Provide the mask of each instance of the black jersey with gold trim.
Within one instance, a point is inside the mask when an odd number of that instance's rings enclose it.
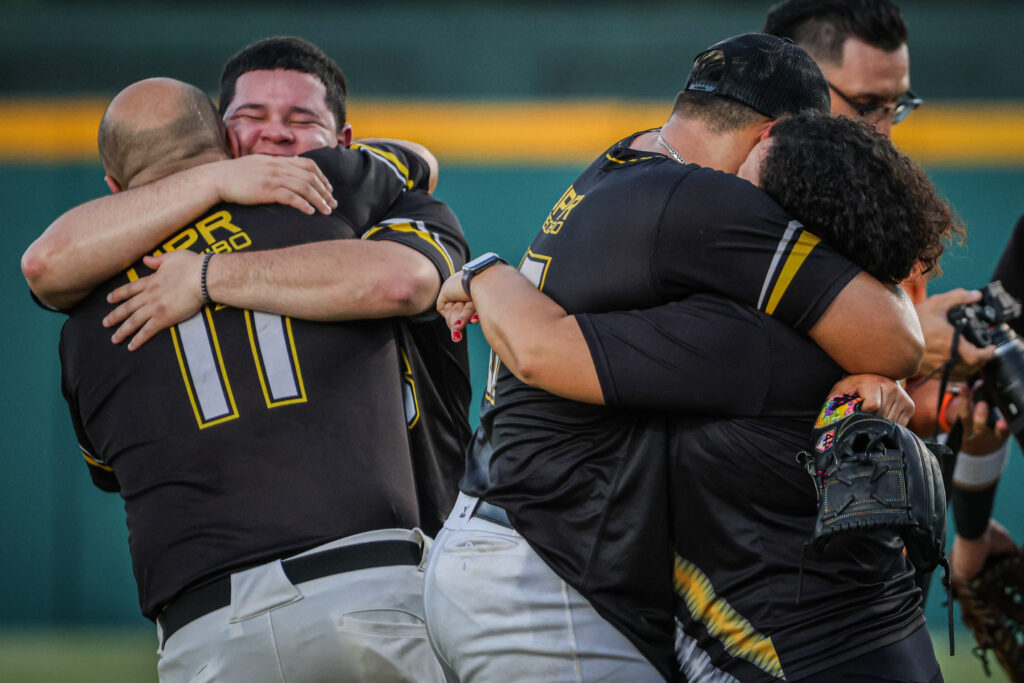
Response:
[[[807,331],[859,269],[801,228],[764,193],[738,177],[629,148],[633,135],[602,154],[559,199],[520,264],[520,271],[572,314],[652,307],[699,292],[716,292],[767,313],[801,332]],[[619,521],[620,540],[608,536],[610,502],[632,487],[650,487],[650,497],[665,495],[665,482],[623,479],[622,463],[632,455],[665,452],[665,434],[644,415],[567,401],[523,384],[492,358],[477,432],[467,456],[467,471],[460,488],[507,509],[517,529],[564,579],[586,595],[599,583],[609,591],[630,590],[617,581],[615,569],[633,548],[634,530],[668,524],[652,504]],[[665,623],[662,612],[649,614],[651,639],[636,644],[665,673],[673,668],[672,623]],[[595,549],[599,543],[621,543],[620,562],[610,567],[595,565]],[[649,589],[660,590],[663,563],[651,563]],[[644,604],[671,599],[670,586],[657,596],[644,598]]]
[[[408,428],[412,451],[422,529],[432,536],[439,531],[457,496],[457,484],[464,470],[465,450],[472,434],[468,419],[468,411],[472,393],[469,374],[469,361],[466,345],[455,343],[443,318],[432,309],[418,316],[397,319],[395,324],[402,364]],[[398,242],[423,254],[433,263],[442,282],[461,269],[469,255],[469,248],[458,220],[448,207],[422,192],[407,192],[389,209],[389,218],[377,224],[362,235],[363,239]]]
[[[698,295],[649,310],[578,316],[606,397],[621,408],[657,408],[688,416],[670,420],[668,473],[660,472],[658,459],[627,462],[625,469],[642,468],[649,481],[668,480],[674,546],[671,570],[678,623],[676,651],[687,680],[728,680],[721,672],[743,681],[794,680],[908,636],[923,623],[919,593],[897,537],[888,531],[841,539],[822,554],[803,550],[813,531],[818,507],[813,485],[793,455],[805,448],[818,408],[843,371],[813,342],[764,314],[716,296]],[[628,604],[593,595],[627,632],[641,633],[645,624]],[[646,504],[646,493],[636,488],[633,499],[621,496],[609,517],[620,518],[620,508]],[[645,568],[650,558],[632,560]]]
[[[100,320],[112,307],[104,300],[108,291],[148,272],[141,261],[100,286],[73,310],[61,334],[62,383],[81,448],[93,479],[101,489],[119,492],[125,501],[131,552],[143,613],[151,618],[179,591],[235,570],[366,530],[419,525],[418,505],[403,403],[402,362],[393,320],[314,323],[282,316],[212,305],[133,352],[112,344]],[[341,205],[335,216],[307,216],[287,207],[220,205],[172,235],[155,250],[233,251],[276,248],[320,240],[352,238],[378,224],[398,198],[426,193],[406,192],[408,180],[363,151],[324,149],[311,152],[334,186]],[[447,215],[433,198],[402,211],[403,218],[431,222]],[[342,215],[359,222],[358,230]]]

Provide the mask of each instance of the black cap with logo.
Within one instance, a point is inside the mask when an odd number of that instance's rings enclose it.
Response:
[[[732,37],[711,46],[696,57],[684,90],[710,92],[735,100],[772,119],[788,114],[810,111],[830,112],[830,97],[828,84],[819,67],[807,53],[789,40],[759,33],[750,33]]]

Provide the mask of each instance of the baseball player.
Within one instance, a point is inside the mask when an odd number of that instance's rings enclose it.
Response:
[[[340,240],[281,251],[220,255],[209,267],[209,278],[223,303],[276,312],[317,320],[394,317],[409,436],[412,448],[422,529],[436,533],[455,496],[465,445],[469,441],[468,407],[471,391],[466,349],[452,343],[444,323],[435,315],[418,315],[431,308],[441,281],[461,266],[469,252],[462,232],[438,233],[425,224],[397,221],[366,232],[361,241]],[[216,191],[230,179],[264,189],[249,173],[257,159],[220,163],[214,173],[201,166],[121,195],[94,200],[61,216],[27,251],[22,265],[33,291],[45,302],[65,309],[187,221],[223,199],[253,203],[255,192],[227,194]],[[222,77],[221,109],[232,132],[235,154],[290,156],[325,146],[348,145],[353,133],[345,118],[346,80],[338,66],[317,47],[301,39],[284,37],[263,40],[246,47],[228,61]],[[113,338],[135,348],[157,332],[190,317],[200,305],[192,288],[200,259],[182,251],[175,255],[162,289],[146,278],[134,283],[125,295],[145,293],[118,310],[106,323],[115,327]],[[291,184],[287,190],[270,198],[293,199],[297,209],[330,211],[330,196],[295,200]],[[384,147],[362,147],[405,173],[402,161]],[[419,156],[425,156],[431,184],[437,180],[436,160],[420,146],[412,145]],[[171,309],[180,313],[172,319],[164,314]]]
[[[481,411],[481,425],[469,453],[461,497],[438,538],[428,566],[426,596],[429,630],[443,663],[461,680],[487,680],[513,668],[539,680],[581,675],[581,680],[670,678],[676,672],[671,614],[670,555],[666,544],[645,542],[669,537],[666,470],[638,454],[665,453],[665,430],[634,411],[619,412],[562,399],[524,383],[495,357]],[[849,322],[907,321],[908,304],[802,229],[751,184],[714,168],[734,172],[777,117],[802,110],[828,111],[827,86],[815,64],[791,43],[750,33],[719,43],[701,55],[668,123],[661,130],[635,134],[607,150],[564,192],[519,266],[525,276],[571,314],[648,307],[711,290],[743,302],[819,340],[842,358],[857,331]],[[862,339],[854,343],[888,347],[897,356],[878,357],[896,374],[912,372],[918,360],[919,332],[910,324],[892,346]],[[496,259],[482,257],[464,267],[466,290]],[[871,300],[869,319],[845,296],[862,286]],[[853,354],[840,361],[856,368],[865,360]],[[565,372],[573,375],[580,367],[569,362]],[[620,342],[633,344],[627,331]],[[542,640],[528,634],[542,629]]]
[[[729,418],[689,417],[672,422],[669,490],[675,529],[674,583],[680,620],[676,648],[687,680],[801,680],[808,676],[883,675],[895,680],[930,680],[939,674],[909,567],[890,532],[832,545],[826,556],[800,556],[813,527],[817,508],[813,485],[792,455],[803,449],[820,400],[841,370],[807,339],[766,316],[715,296],[699,295],[643,312],[570,315],[508,267],[494,267],[470,279],[475,309],[449,308],[450,321],[478,315],[498,356],[531,385],[581,400],[625,409],[672,409],[693,415],[716,413]],[[935,264],[951,215],[922,175],[882,138],[847,120],[805,115],[781,120],[740,169],[740,175],[759,183],[844,253],[858,253],[868,271],[886,282],[898,282],[920,260]],[[642,583],[658,538],[633,539],[635,548],[624,549],[625,529],[645,528],[636,519],[664,500],[665,476],[655,453],[646,453],[601,479],[618,481],[618,491],[608,499],[604,529],[590,548],[587,582],[597,588],[586,596],[628,634],[642,632],[653,611],[622,603],[628,587],[609,582],[609,575],[629,583],[633,571]],[[459,277],[443,286],[438,305],[469,299]],[[878,406],[907,420],[913,406],[903,394],[904,404]],[[878,195],[865,209],[862,200],[865,188]],[[806,570],[801,601],[801,564]]]
[[[832,114],[860,118],[886,135],[924,102],[910,90],[908,30],[898,7],[888,0],[783,0],[768,10],[764,32],[792,39],[816,60],[830,83]],[[926,351],[917,375],[906,384],[918,407],[910,425],[918,435],[930,437],[956,422],[958,412],[962,426],[953,431],[967,437],[961,444],[950,442],[955,451],[962,446],[957,462],[962,470],[983,463],[1005,463],[1008,428],[1005,420],[994,421],[995,430],[988,425],[989,406],[985,401],[973,402],[969,386],[956,384],[957,396],[939,397],[941,373],[951,358],[952,328],[947,319],[948,310],[957,305],[979,301],[980,291],[959,289],[927,297],[925,278],[917,273],[902,283],[915,302],[925,337]],[[957,345],[957,357],[949,370],[951,379],[958,382],[977,372],[992,355],[993,347],[979,348],[961,339]],[[980,544],[955,543],[950,557],[951,567],[980,565],[984,558]],[[1013,542],[1002,527],[983,525],[972,524],[967,532],[971,539],[990,538],[1002,549]],[[992,507],[981,501],[972,516],[986,518]],[[949,403],[951,420],[939,419],[937,406]],[[969,487],[974,488],[975,475],[961,474]],[[929,577],[921,576],[919,581],[927,591]]]
[[[440,680],[441,675],[425,638],[421,594],[424,545],[403,406],[399,351],[390,320],[326,324],[214,304],[208,266],[229,252],[290,247],[303,242],[346,239],[391,221],[424,221],[454,236],[460,229],[449,209],[422,191],[404,191],[426,180],[426,166],[414,155],[388,147],[401,166],[364,151],[328,148],[310,154],[344,208],[336,216],[306,215],[286,207],[219,204],[168,237],[147,257],[109,279],[74,307],[61,334],[62,383],[84,456],[96,485],[123,497],[142,612],[158,623],[161,681],[187,681],[199,676],[228,681],[325,680]],[[164,78],[133,84],[112,101],[101,125],[100,144],[107,174],[128,192],[169,172],[227,157],[223,124],[212,103],[197,89]],[[187,249],[202,262],[192,286],[206,303],[200,312],[132,352],[112,344],[100,321],[109,312],[108,291],[146,274],[153,255]],[[355,225],[345,216],[365,218]]]

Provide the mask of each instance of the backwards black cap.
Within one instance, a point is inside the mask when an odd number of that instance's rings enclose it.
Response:
[[[697,56],[684,90],[710,92],[735,100],[770,118],[777,118],[783,115],[809,111],[830,112],[830,98],[828,84],[819,67],[807,53],[789,40],[765,34],[750,33],[732,37],[715,44]]]

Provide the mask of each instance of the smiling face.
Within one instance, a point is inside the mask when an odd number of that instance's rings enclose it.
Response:
[[[334,116],[327,105],[325,87],[318,77],[304,72],[278,69],[246,72],[237,79],[234,98],[226,109],[225,122],[236,138],[239,156],[258,153],[280,156],[292,156],[325,146],[348,145],[352,137],[351,125],[346,124],[339,130]]]
[[[843,96],[851,100],[858,105],[893,105],[909,90],[909,53],[906,43],[891,52],[869,45],[857,38],[849,37],[843,45],[841,65],[819,63],[832,88],[832,115],[843,115],[856,119],[865,119]],[[882,134],[891,135],[892,117],[890,112],[875,122],[870,115],[866,119]]]

